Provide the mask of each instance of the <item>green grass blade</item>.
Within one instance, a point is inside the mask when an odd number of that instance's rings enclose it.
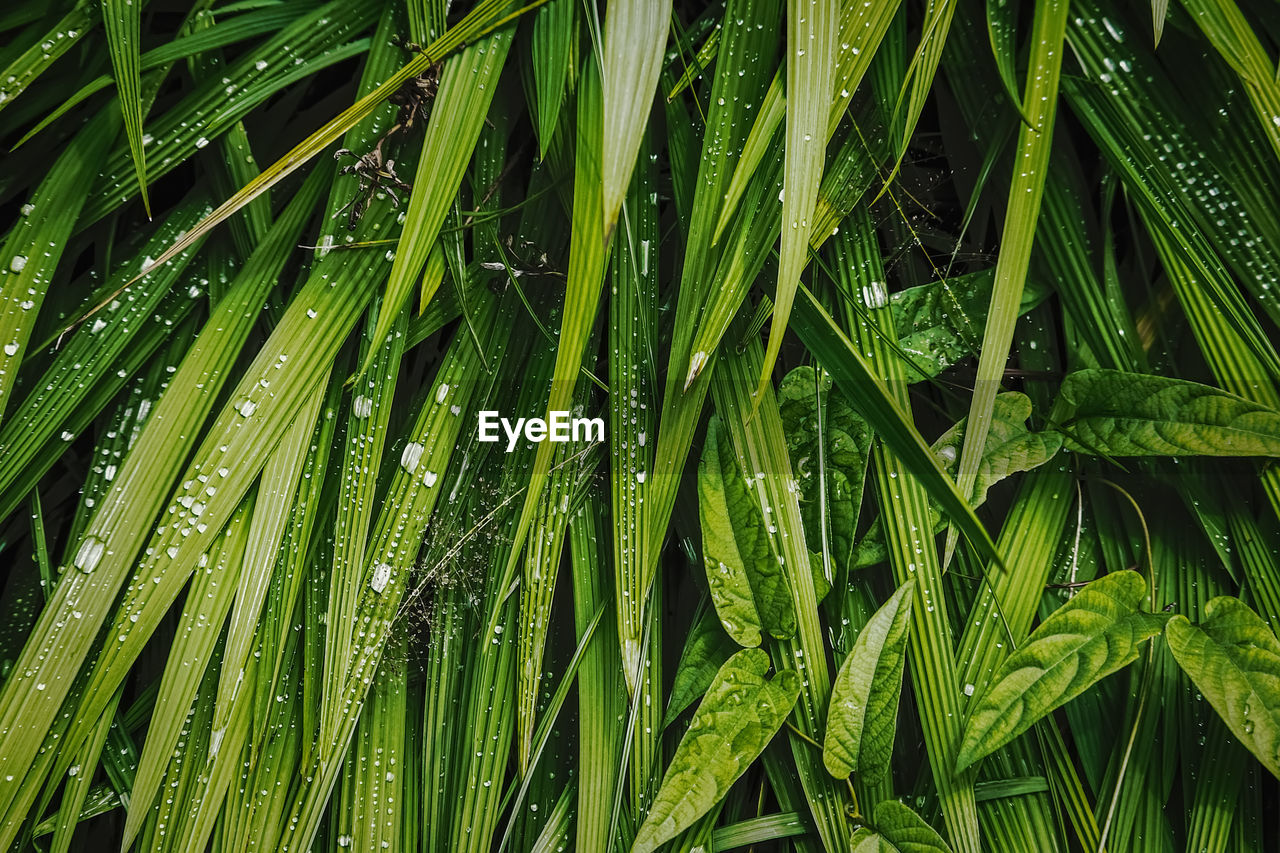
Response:
[[[832,99],[838,36],[840,32],[839,14],[835,4],[789,0],[787,12],[787,90],[789,94],[786,115],[781,243],[778,280],[768,341],[757,391],[761,395],[771,377],[809,250],[810,225],[823,172],[827,119]]]
[[[0,250],[0,418],[9,406],[9,399],[38,315],[84,201],[83,188],[119,129],[119,118],[112,115],[101,115],[66,148],[30,198],[18,223],[8,234]]]
[[[409,196],[401,238],[396,246],[386,293],[372,337],[372,353],[380,347],[410,296],[427,260],[480,134],[514,34],[509,27],[467,47],[446,61],[419,158],[414,185],[417,189]],[[431,294],[424,294],[424,305],[429,304]]]
[[[671,0],[616,0],[607,5],[603,36],[603,51],[599,57],[601,80],[603,146],[600,150],[604,241],[611,239],[629,185],[657,84],[671,16]]]
[[[82,39],[91,27],[94,20],[91,0],[80,0],[42,36],[34,40],[30,47],[8,65],[0,74],[0,110],[13,101],[56,61]]]
[[[963,495],[971,492],[991,421],[992,408],[1001,384],[1026,279],[1049,162],[1068,9],[1067,0],[1054,0],[1037,7],[1032,34],[1032,51],[1024,97],[1030,123],[1020,128],[996,271],[990,309],[982,339],[982,347],[956,483]],[[948,555],[954,546],[954,534],[949,535]]]
[[[125,133],[134,164],[138,184],[147,215],[151,216],[150,202],[147,192],[147,180],[145,154],[143,147],[143,104],[140,92],[140,39],[141,3],[133,0],[102,0],[102,13],[112,65],[114,69],[116,86]]]
[[[501,26],[530,7],[515,7],[517,0],[482,0],[467,16],[430,45],[422,53],[364,95],[354,104],[326,123],[216,209],[195,228],[169,248],[156,262],[164,262],[228,218],[321,152],[330,144],[362,121],[373,115],[389,96],[408,80],[425,72],[434,62],[460,47]]]

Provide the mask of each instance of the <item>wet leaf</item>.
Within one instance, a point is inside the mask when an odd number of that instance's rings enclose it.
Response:
[[[1183,615],[1174,616],[1166,627],[1166,637],[1174,658],[1239,741],[1275,776],[1280,776],[1280,641],[1264,621],[1244,603],[1233,597],[1220,596],[1205,603],[1203,621],[1194,625]]]
[[[675,752],[647,817],[637,834],[631,853],[650,853],[698,819],[723,798],[735,781],[743,774],[777,732],[800,696],[800,677],[792,671],[781,671],[771,679],[765,678],[770,666],[768,654],[759,648],[739,651],[721,667]]]
[[[726,632],[742,646],[759,646],[761,629],[780,639],[790,636],[796,631],[795,614],[785,572],[773,551],[758,500],[742,473],[729,435],[721,429],[718,418],[713,417],[709,425],[699,472],[699,514],[702,528],[704,563],[714,605]]]
[[[825,511],[830,551],[837,568],[845,567],[852,550],[861,503],[872,434],[864,419],[853,410],[840,390],[832,388],[832,379],[824,374],[820,393],[814,368],[803,365],[791,371],[783,380],[779,389],[779,408],[793,470],[799,482],[801,511],[808,545],[816,550],[823,542],[822,522]]]
[[[970,712],[958,761],[958,770],[967,768],[1029,729],[1037,720],[1076,697],[1102,679],[1137,659],[1141,643],[1160,632],[1167,617],[1139,609],[1147,594],[1145,580],[1135,571],[1112,572],[1086,586],[1033,631],[1025,645],[1006,659]]]
[[[915,583],[909,580],[877,611],[862,629],[834,682],[828,714],[823,750],[824,765],[834,777],[843,778],[856,770],[867,784],[876,785],[887,776],[894,739]]]
[[[1070,450],[1120,456],[1177,456],[1190,455],[1227,456],[1280,456],[1280,411],[1209,386],[1174,378],[1096,369],[1073,372],[1064,381],[1060,392],[1067,412],[1062,424],[1066,445]]]

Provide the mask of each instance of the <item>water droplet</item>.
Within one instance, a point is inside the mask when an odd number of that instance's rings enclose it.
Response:
[[[406,445],[402,452],[400,464],[407,472],[411,474],[415,471],[418,464],[424,448],[422,444],[413,442]]]
[[[387,563],[379,563],[374,567],[374,572],[370,581],[370,586],[374,592],[381,594],[389,581],[393,567]]]

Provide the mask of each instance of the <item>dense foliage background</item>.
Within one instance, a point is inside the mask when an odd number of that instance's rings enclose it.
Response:
[[[0,15],[0,547],[0,849],[627,851],[1274,850],[1280,761],[1280,489],[1280,300],[1280,12],[1269,0],[927,0],[610,1],[13,0]],[[479,443],[479,410],[515,419],[562,409],[607,420],[604,443]]]

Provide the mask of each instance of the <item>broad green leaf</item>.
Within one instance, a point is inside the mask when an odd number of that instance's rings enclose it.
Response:
[[[963,770],[1017,737],[1042,717],[1137,658],[1140,644],[1161,631],[1166,617],[1139,609],[1147,594],[1146,582],[1136,571],[1116,571],[1088,584],[1033,631],[1026,644],[1006,659],[970,712],[958,760],[958,769]]]
[[[720,626],[714,608],[706,608],[701,618],[693,625],[678,663],[664,721],[664,727],[670,725],[682,712],[705,694],[719,669],[739,648]]]
[[[970,503],[975,509],[985,503],[988,491],[993,485],[1017,473],[1036,469],[1054,457],[1062,445],[1061,435],[1051,430],[1032,432],[1026,422],[1031,413],[1030,399],[1018,392],[1007,392],[998,396],[993,407],[993,418]],[[860,568],[884,561],[885,553],[882,527],[877,520],[858,543],[852,556],[851,567]],[[955,470],[960,446],[963,438],[967,419],[962,419],[935,442],[931,448],[942,467],[950,474]],[[930,500],[930,510],[935,532],[941,529],[942,511],[935,501]]]
[[[898,347],[910,360],[905,364],[908,381],[916,382],[937,376],[944,370],[978,351],[989,305],[995,270],[991,269],[938,280],[893,293],[889,299],[898,336]],[[1042,282],[1031,279],[1024,290],[1019,312],[1023,314],[1046,299],[1052,291]]]
[[[718,418],[713,416],[709,426],[698,477],[699,509],[703,540],[704,562],[713,603],[726,632],[742,646],[759,646],[761,629],[780,639],[792,636],[796,629],[795,615],[786,575],[773,551],[760,506],[737,463],[730,437],[722,432]]]
[[[1027,396],[1018,392],[1006,392],[997,396],[993,404],[991,421],[970,497],[971,506],[978,507],[985,503],[988,491],[992,486],[1016,473],[1032,470],[1049,461],[1060,449],[1063,441],[1059,433],[1049,430],[1034,432],[1026,424],[1032,413],[1032,404]],[[967,419],[962,419],[931,446],[948,472],[954,470],[967,427]]]
[[[829,549],[838,570],[844,568],[851,554],[860,510],[872,435],[864,419],[851,408],[842,392],[834,388],[831,378],[823,372],[820,381],[814,367],[803,366],[790,371],[779,387],[779,408],[793,470],[799,481],[801,510],[808,546],[817,550],[829,536]]]
[[[823,747],[824,764],[834,777],[842,778],[857,770],[867,784],[876,784],[887,777],[894,739],[915,582],[908,579],[870,619],[859,634],[835,680],[832,692]]]
[[[1060,391],[1065,411],[1061,421],[1066,446],[1073,451],[1122,456],[1171,456],[1194,455],[1223,456],[1280,456],[1280,412],[1213,387],[1175,378],[1097,369],[1074,372],[1065,378]]]
[[[876,805],[873,820],[883,842],[879,849],[880,853],[950,853],[950,849],[942,837],[912,809],[897,800],[885,800]]]
[[[778,731],[798,699],[801,688],[799,675],[791,671],[780,671],[771,679],[765,678],[770,666],[769,655],[761,649],[746,649],[735,654],[721,668],[694,716],[689,728],[677,748],[646,819],[638,832],[630,853],[650,853],[690,825],[720,801]]]
[[[1166,628],[1166,637],[1174,658],[1236,737],[1273,775],[1280,776],[1280,641],[1263,620],[1247,605],[1230,596],[1220,596],[1205,603],[1202,622],[1194,625],[1183,615],[1174,616]]]

